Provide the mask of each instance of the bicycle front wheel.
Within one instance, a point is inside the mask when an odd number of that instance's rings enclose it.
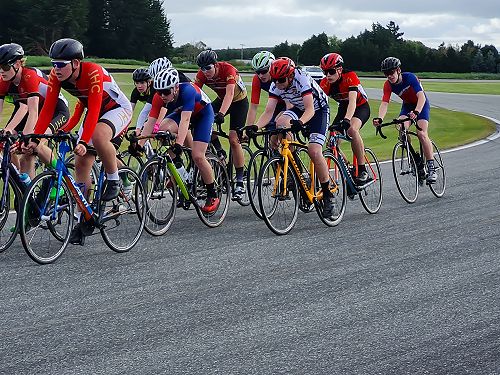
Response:
[[[19,207],[21,203],[22,195],[17,186],[10,176],[6,182],[4,175],[0,175],[0,193],[2,205],[0,207],[0,253],[3,252],[11,246],[17,235],[19,226],[18,225],[18,217]]]
[[[378,212],[382,203],[382,178],[380,165],[373,151],[369,148],[365,148],[364,162],[369,176],[367,184],[359,193],[360,200],[363,206],[368,213],[373,214]]]
[[[259,178],[258,194],[260,211],[266,224],[271,231],[278,235],[283,235],[288,233],[294,226],[297,220],[299,205],[299,197],[297,181],[291,167],[288,168],[286,181],[285,182],[283,163],[281,157],[273,157],[266,162],[261,171]]]
[[[73,214],[74,208],[70,191],[63,179],[58,194],[50,194],[52,189],[57,189],[57,177],[54,171],[47,171],[36,177],[25,194],[21,205],[19,223],[21,241],[26,252],[31,259],[40,264],[45,264],[52,263],[60,257],[66,248],[69,241],[70,233],[73,226],[74,215]],[[57,206],[53,197],[57,195],[58,201]]]
[[[214,174],[214,185],[216,193],[216,197],[219,199],[219,203],[216,209],[212,213],[204,212],[200,209],[205,203],[207,197],[206,186],[197,167],[194,173],[193,194],[196,201],[195,207],[200,220],[207,226],[212,228],[221,225],[227,215],[230,199],[230,184],[226,166],[225,163],[220,160],[216,157],[211,155],[207,155],[207,159],[211,166]]]
[[[259,175],[261,170],[265,163],[269,158],[268,154],[263,150],[257,150],[252,156],[248,165],[246,180],[247,184],[247,194],[252,208],[254,212],[258,218],[263,219],[260,209],[258,199],[258,193]]]
[[[105,243],[115,252],[126,252],[133,248],[139,240],[144,228],[146,217],[145,213],[146,207],[146,196],[141,182],[136,172],[129,167],[121,166],[118,171],[121,182],[120,192],[117,198],[107,202],[100,201],[100,212],[98,221],[101,234]]]
[[[140,175],[140,180],[143,185],[146,198],[146,214],[145,230],[150,234],[154,236],[159,236],[164,234],[170,227],[174,221],[177,205],[177,185],[175,181],[171,176],[169,171],[165,164],[161,165],[160,159],[152,159],[144,165]]]
[[[434,161],[435,170],[437,174],[437,179],[435,183],[429,185],[431,191],[435,196],[439,198],[443,196],[445,191],[446,185],[446,177],[444,163],[442,159],[440,151],[436,144],[432,140]]]
[[[406,146],[402,143],[398,142],[393,149],[392,162],[393,173],[398,191],[404,200],[408,203],[414,203],[417,199],[419,188],[418,175],[416,162],[413,156]]]

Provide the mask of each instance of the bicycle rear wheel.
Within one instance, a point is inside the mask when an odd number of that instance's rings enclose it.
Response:
[[[139,174],[142,168],[145,163],[143,159],[139,156],[132,155],[129,151],[125,151],[117,155],[118,160],[120,160],[124,165],[129,167],[133,170],[138,174]]]
[[[287,181],[284,180],[284,171],[282,157],[272,157],[266,162],[261,171],[259,178],[258,194],[260,211],[266,224],[271,231],[278,235],[283,235],[288,233],[294,226],[297,220],[299,205],[299,197],[297,181],[291,167],[288,168],[287,177]]]
[[[22,194],[16,184],[10,176],[7,181],[4,181],[4,176],[0,174],[0,195],[5,193],[0,202],[4,203],[0,207],[0,253],[3,252],[11,246],[15,239],[19,231],[18,220],[18,214],[22,198]]]
[[[74,209],[73,203],[69,188],[64,180],[59,188],[58,201],[57,207],[54,199],[50,199],[50,192],[52,188],[57,188],[57,177],[55,171],[48,171],[41,174],[35,178],[25,194],[21,205],[19,221],[20,236],[24,248],[26,252],[31,259],[40,264],[46,264],[51,263],[58,259],[63,253],[67,246],[74,219],[73,213]]]
[[[159,236],[164,234],[170,227],[174,220],[177,206],[177,185],[174,179],[170,177],[170,173],[166,165],[161,165],[160,159],[152,159],[144,165],[141,171],[140,180],[143,185],[146,198],[146,214],[145,230],[150,234],[154,236]]]
[[[418,175],[416,162],[412,154],[404,144],[400,142],[398,142],[393,149],[392,162],[393,173],[398,191],[404,200],[408,203],[414,203],[417,199],[419,188]]]
[[[321,199],[315,199],[314,204],[318,215],[323,223],[328,226],[335,226],[339,224],[343,217],[345,212],[347,194],[346,191],[345,180],[342,175],[340,166],[336,158],[329,152],[323,152],[329,171],[329,179],[330,191],[333,208],[332,216],[328,217],[323,217],[323,208],[322,193],[321,195]],[[316,194],[318,198],[318,193],[321,188],[318,178],[316,176],[316,187],[317,191]]]
[[[98,221],[101,234],[105,243],[115,252],[126,252],[133,248],[139,240],[144,228],[146,217],[145,213],[146,205],[146,196],[138,175],[130,167],[122,166],[118,171],[121,182],[120,192],[118,197],[108,202],[100,201],[100,213]]]
[[[377,213],[381,207],[382,199],[382,178],[380,165],[373,151],[369,148],[365,148],[365,166],[369,176],[368,185],[359,192],[359,196],[362,204],[366,211],[371,214]]]
[[[258,218],[263,219],[260,209],[258,199],[258,193],[259,175],[262,168],[265,163],[269,158],[268,154],[263,151],[265,150],[257,150],[252,156],[248,165],[246,180],[247,184],[247,192],[251,206],[254,212]]]
[[[205,203],[207,196],[206,188],[198,168],[196,168],[193,177],[193,195],[196,201],[195,208],[200,220],[209,227],[216,227],[222,224],[227,214],[230,200],[230,184],[226,166],[225,163],[220,160],[216,157],[208,154],[207,159],[211,166],[214,174],[214,186],[216,191],[216,195],[219,200],[219,204],[216,210],[210,213],[203,212],[201,208]]]
[[[439,198],[443,196],[445,191],[446,185],[446,177],[444,163],[442,159],[440,151],[436,144],[432,140],[434,161],[435,170],[437,174],[437,179],[435,183],[429,185],[430,189],[435,196]]]

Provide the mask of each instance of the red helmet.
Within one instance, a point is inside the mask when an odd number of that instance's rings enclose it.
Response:
[[[334,69],[339,67],[343,65],[344,62],[342,56],[336,53],[329,53],[322,57],[320,62],[320,66],[322,70]]]
[[[295,69],[295,64],[290,58],[286,57],[280,57],[273,61],[270,67],[269,73],[272,79],[276,79],[285,78],[290,76],[294,73]]]

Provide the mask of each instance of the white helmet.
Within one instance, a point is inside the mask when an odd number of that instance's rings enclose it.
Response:
[[[176,86],[179,82],[179,74],[176,69],[171,67],[158,72],[154,79],[154,90],[163,90],[170,89]]]
[[[256,71],[260,70],[269,69],[269,68],[271,64],[275,59],[275,57],[271,52],[267,51],[259,51],[253,58],[251,62],[251,64],[252,68]]]
[[[154,60],[150,65],[148,69],[148,72],[150,76],[154,78],[158,72],[165,69],[170,68],[172,67],[172,63],[170,61],[167,57],[162,57]]]

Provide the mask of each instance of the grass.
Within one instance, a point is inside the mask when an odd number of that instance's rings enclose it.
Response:
[[[495,131],[495,125],[490,121],[480,117],[469,114],[437,108],[432,108],[429,134],[441,149],[451,148],[484,138]],[[365,146],[372,148],[381,160],[390,158],[393,146],[396,142],[396,131],[388,127],[383,130],[389,138],[385,140],[375,135],[375,130],[371,123],[366,123],[362,130],[362,136],[365,142]],[[113,76],[125,94],[129,97],[133,88],[133,84],[130,73],[114,73]],[[12,111],[12,105],[7,102],[0,117],[0,127],[4,126]],[[391,102],[386,119],[395,118],[399,112],[400,105]],[[377,112],[380,101],[370,99],[372,117]],[[258,113],[263,112],[267,98],[267,94],[262,92]],[[76,101],[74,97],[64,93],[70,104],[70,110],[72,111]],[[132,122],[134,126],[138,115],[143,104],[138,103]],[[330,99],[331,119],[336,112],[337,105]],[[205,87],[205,91],[212,99],[216,98],[213,91]],[[250,97],[251,85],[247,81],[247,87]],[[450,82],[442,84],[446,86],[451,86]],[[363,85],[371,80],[364,80]],[[446,92],[452,92],[449,87]],[[226,131],[228,127],[226,123],[225,127]]]

